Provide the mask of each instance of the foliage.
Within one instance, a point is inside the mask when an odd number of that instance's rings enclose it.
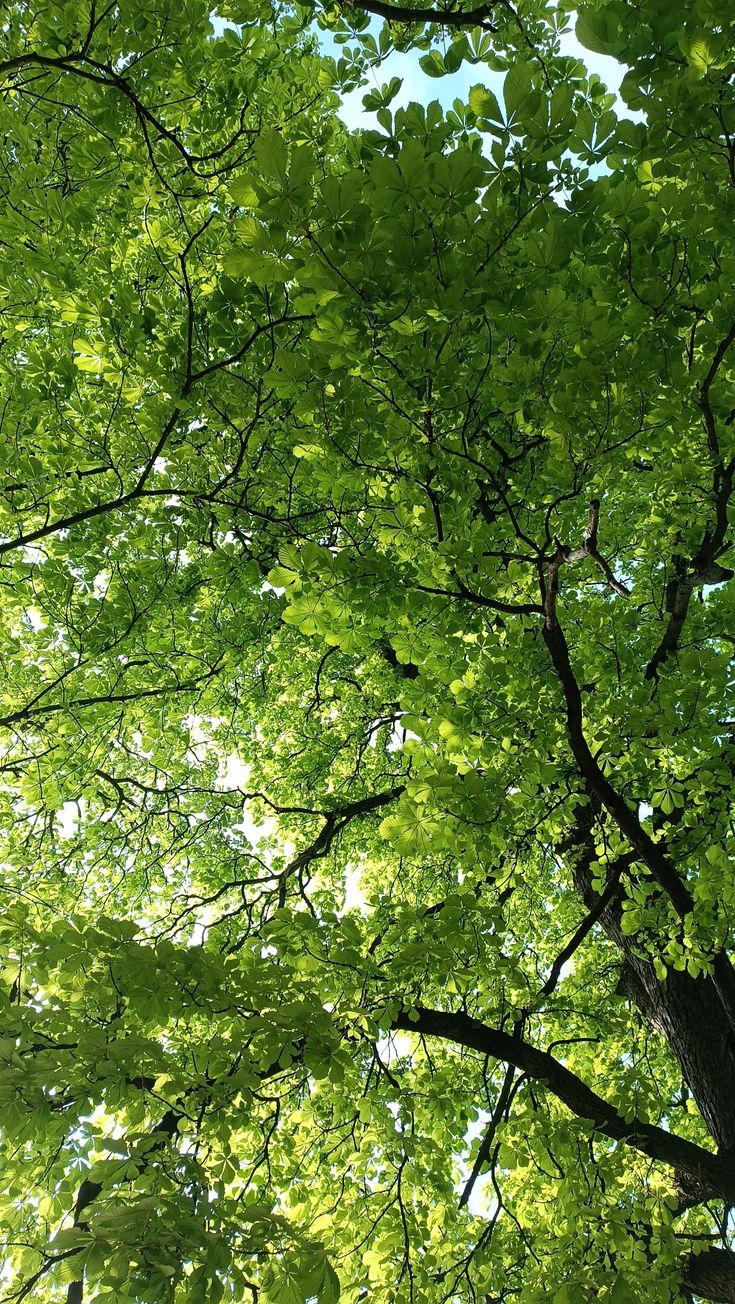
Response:
[[[2,90],[0,545],[4,892],[0,1061],[3,1143],[4,1300],[409,1302],[735,1299],[728,1219],[735,1202],[735,980],[732,969],[733,618],[728,517],[734,482],[735,117],[732,7],[723,0],[589,2],[574,16],[537,0],[461,9],[226,0],[213,21],[201,0],[7,4]],[[340,95],[367,81],[393,51],[414,51],[432,77],[475,66],[468,100],[396,108],[391,66],[364,97],[376,126],[349,134],[336,115]],[[599,78],[561,50],[560,34],[574,21],[580,42],[625,64],[623,117]]]

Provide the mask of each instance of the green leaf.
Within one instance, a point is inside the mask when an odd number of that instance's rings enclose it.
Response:
[[[0,920],[0,1229],[5,1297],[60,1299],[83,1278],[84,1298],[162,1304],[249,1300],[369,1304],[511,1298],[530,1304],[672,1299],[691,1242],[704,1280],[717,1258],[719,1207],[735,1202],[728,1166],[711,1157],[731,1137],[735,1050],[727,977],[735,914],[732,531],[735,230],[727,140],[733,135],[732,2],[588,0],[577,16],[578,38],[619,62],[621,104],[563,37],[571,11],[531,0],[468,28],[457,6],[438,22],[369,15],[356,5],[179,2],[36,0],[3,9],[0,248],[0,832],[4,897]],[[384,72],[395,54],[446,80],[441,100]],[[712,1200],[685,1210],[676,1190],[705,1172]]]
[[[453,73],[457,71],[466,57],[469,55],[469,47],[467,37],[463,35],[450,44],[443,57],[444,68],[447,73]]]
[[[620,37],[619,21],[614,11],[608,8],[590,9],[583,8],[578,15],[575,27],[575,34],[581,45],[592,51],[614,57],[620,53],[623,47]]]
[[[640,1298],[631,1288],[627,1280],[623,1274],[619,1274],[616,1278],[610,1293],[611,1304],[641,1304]]]
[[[230,196],[235,203],[244,208],[255,208],[259,201],[259,195],[254,180],[245,174],[241,174],[230,182],[229,189]]]
[[[419,58],[419,65],[424,73],[431,77],[440,77],[445,75],[450,69],[446,66],[444,57],[438,50],[434,49],[428,54]]]
[[[502,114],[496,97],[488,87],[480,85],[474,85],[469,92],[468,100],[471,110],[479,117],[486,118],[493,122],[503,123]]]
[[[254,147],[255,156],[265,176],[276,180],[282,183],[286,183],[288,170],[288,152],[283,133],[271,128],[267,128],[258,134]]]

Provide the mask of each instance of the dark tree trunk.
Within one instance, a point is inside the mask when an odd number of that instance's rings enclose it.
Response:
[[[720,1152],[735,1154],[735,1035],[723,1009],[720,996],[711,978],[704,976],[694,978],[690,974],[669,969],[663,982],[658,979],[651,963],[637,955],[631,940],[621,929],[621,906],[619,896],[601,914],[600,923],[623,956],[621,991],[633,999],[644,1017],[664,1037],[679,1065],[683,1077]],[[590,910],[600,898],[592,887],[592,877],[589,866],[595,859],[591,807],[577,810],[577,834],[574,846],[568,844],[564,851],[572,856],[574,883]]]
[[[709,979],[671,970],[663,982],[657,979],[652,966],[631,953],[627,946],[622,982],[623,990],[633,998],[644,1016],[664,1037],[677,1060],[684,1078],[715,1142],[722,1152],[735,1152],[735,1039],[722,1011],[718,995]]]
[[[710,1248],[700,1255],[689,1257],[682,1284],[684,1289],[719,1304],[735,1304],[735,1253],[725,1248]]]

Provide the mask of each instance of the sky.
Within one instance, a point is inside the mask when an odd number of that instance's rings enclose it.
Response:
[[[368,84],[346,95],[339,112],[346,125],[352,129],[376,126],[374,114],[365,111],[362,100],[369,90],[379,87],[394,77],[402,78],[401,90],[391,104],[391,112],[412,102],[425,104],[437,99],[444,109],[449,109],[456,98],[466,100],[470,88],[477,83],[487,85],[497,95],[502,95],[503,73],[494,72],[482,65],[463,63],[455,74],[437,78],[428,77],[419,66],[421,52],[413,50],[407,53],[392,52],[378,68],[372,70]],[[626,69],[613,58],[583,48],[571,27],[561,38],[562,54],[582,59],[589,72],[597,73],[609,90],[617,93]],[[321,48],[325,54],[338,57],[344,47],[337,46],[328,32],[315,29]],[[214,10],[210,15],[216,36],[228,26],[237,26],[220,18]],[[618,96],[616,107],[619,117],[637,117]],[[370,28],[376,35],[383,24],[377,19]]]
[[[352,129],[363,127],[376,127],[374,114],[364,111],[362,97],[371,89],[378,88],[395,76],[403,80],[402,89],[390,105],[392,112],[413,102],[425,104],[437,99],[444,109],[450,109],[455,97],[466,101],[470,87],[479,83],[488,86],[498,96],[502,95],[503,73],[494,72],[482,65],[463,64],[455,74],[437,78],[428,77],[419,66],[420,51],[411,51],[407,53],[392,52],[377,69],[372,70],[369,83],[345,96],[339,113],[346,125]],[[627,68],[610,57],[589,51],[582,46],[571,29],[560,37],[562,54],[581,59],[589,71],[597,74],[610,91],[617,93]],[[339,55],[341,47],[336,46],[328,33],[320,32],[319,41],[325,54]],[[615,107],[620,117],[635,117],[619,97]],[[380,24],[376,22],[374,30],[379,32]]]

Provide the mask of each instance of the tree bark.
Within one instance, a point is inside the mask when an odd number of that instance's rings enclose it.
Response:
[[[699,1255],[691,1255],[688,1259],[682,1283],[684,1289],[718,1304],[735,1304],[735,1252],[722,1248],[712,1248]]]
[[[735,1204],[735,1163],[730,1155],[717,1155],[669,1131],[638,1119],[627,1120],[607,1101],[551,1054],[532,1046],[520,1037],[489,1026],[460,1012],[450,1012],[420,1007],[411,1013],[401,1012],[392,1024],[394,1029],[435,1037],[476,1050],[482,1054],[515,1066],[529,1077],[539,1081],[577,1117],[590,1121],[598,1132],[666,1165],[707,1191],[709,1198],[720,1199]]]
[[[663,982],[657,978],[652,964],[637,954],[630,938],[622,932],[620,900],[614,900],[601,912],[599,922],[625,959],[621,985],[624,993],[632,998],[646,1020],[664,1037],[679,1065],[682,1075],[720,1152],[735,1153],[735,1035],[723,1011],[720,995],[712,979],[705,976],[695,978],[686,972],[669,970]],[[588,805],[577,809],[576,844],[564,848],[572,857],[573,881],[588,908],[592,909],[600,898],[592,887],[590,863],[595,860],[592,807]]]

